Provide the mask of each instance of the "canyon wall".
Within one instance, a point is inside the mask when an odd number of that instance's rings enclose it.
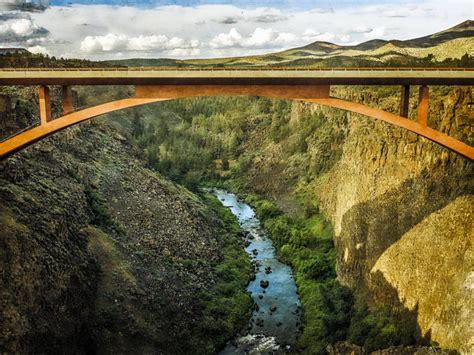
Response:
[[[447,348],[452,348],[467,353],[474,351],[474,298],[472,272],[474,268],[474,232],[473,228],[474,206],[474,167],[473,163],[426,140],[398,128],[355,115],[351,116],[341,158],[330,170],[315,182],[315,190],[320,201],[320,208],[333,224],[338,255],[337,271],[341,281],[365,296],[374,306],[390,302],[399,303],[415,313],[423,335]],[[474,114],[470,89],[455,89],[448,94],[441,88],[432,93],[430,105],[430,125],[473,146],[473,131]],[[393,96],[381,97],[368,91],[360,91],[356,100],[387,109],[396,107]],[[412,113],[416,107],[412,101]]]
[[[301,103],[294,103],[289,124],[294,134],[282,143],[262,145],[249,174],[254,189],[273,199],[289,212],[293,212],[295,204],[287,201],[308,197],[330,221],[333,226],[338,254],[337,270],[339,281],[355,290],[356,296],[367,301],[370,307],[380,307],[387,304],[414,319],[421,329],[421,337],[438,343],[443,347],[471,354],[474,350],[474,296],[473,279],[474,163],[467,160],[415,134],[379,121],[329,108]],[[434,87],[431,93],[429,125],[474,146],[472,95],[471,87],[457,88]],[[397,113],[399,92],[394,88],[339,87],[332,94]],[[316,126],[314,135],[306,139],[307,151],[302,154],[286,154],[285,149],[298,134],[298,122],[316,115],[325,116]],[[414,88],[410,102],[410,118],[415,119],[417,99]]]
[[[210,309],[217,298],[213,288],[223,276],[231,289],[226,292],[227,307],[233,307],[233,293],[240,292],[240,303],[246,305],[245,278],[236,288],[231,285],[235,277],[222,268],[218,276],[215,268],[222,263],[224,250],[233,245],[223,241],[229,234],[215,213],[195,195],[146,168],[137,148],[110,126],[96,121],[86,123],[57,134],[0,163],[0,353],[174,353],[191,353],[198,347],[204,353],[210,353],[232,334],[239,311],[233,313],[235,323],[216,328],[225,318]],[[236,255],[241,251],[245,262],[246,254],[235,241]],[[202,337],[210,328],[214,329],[211,336]],[[242,318],[245,323],[249,316],[244,312]],[[247,275],[249,271],[243,267],[241,272]]]

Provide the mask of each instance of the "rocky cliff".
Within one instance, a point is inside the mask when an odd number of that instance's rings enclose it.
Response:
[[[295,126],[293,135],[281,143],[266,145],[255,159],[249,173],[254,189],[272,198],[290,212],[295,206],[287,201],[309,197],[331,222],[335,232],[335,242],[338,253],[337,271],[339,280],[356,291],[357,296],[365,300],[374,308],[389,304],[413,318],[422,330],[420,336],[438,343],[444,347],[471,354],[474,350],[472,271],[474,267],[473,251],[474,175],[474,164],[428,141],[402,129],[358,115],[306,104],[294,103],[289,124]],[[471,88],[456,88],[450,91],[440,86],[431,92],[429,125],[474,146],[472,126],[474,119]],[[392,88],[340,88],[332,94],[394,112],[398,109],[398,92]],[[307,148],[305,154],[287,154],[287,148],[298,135],[298,121],[311,119],[319,116],[313,135],[306,138]],[[411,96],[411,119],[416,111],[416,95]]]
[[[352,117],[348,122],[348,133],[345,139],[341,158],[315,185],[321,209],[331,220],[334,226],[338,253],[338,274],[343,283],[367,295],[372,304],[377,305],[389,302],[398,303],[416,313],[418,323],[423,334],[447,348],[457,349],[466,353],[474,351],[474,331],[472,327],[474,304],[471,275],[474,265],[473,252],[474,164],[423,139],[396,128],[360,117]],[[430,126],[473,144],[472,130],[473,112],[469,104],[472,100],[470,89],[459,89],[447,94],[442,88],[432,93]],[[358,100],[371,104],[378,95],[362,91],[358,93]],[[383,97],[375,104],[386,109],[397,106],[392,103],[393,97]]]
[[[223,324],[226,318],[211,309],[218,293],[215,289],[224,277],[226,286],[234,281],[234,275],[221,266],[226,248],[238,248],[233,256],[243,254],[242,272],[247,275],[246,254],[215,213],[195,195],[146,168],[134,146],[110,126],[94,122],[75,127],[41,142],[1,163],[0,184],[0,352],[15,353],[160,353],[189,353],[198,348],[204,353],[211,353],[235,330],[240,316],[246,323],[245,305],[250,306],[245,290],[246,278],[225,293],[227,307],[233,306],[233,296],[238,295],[243,309],[234,310],[232,322]]]

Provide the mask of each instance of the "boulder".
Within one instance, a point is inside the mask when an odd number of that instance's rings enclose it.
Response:
[[[260,282],[260,286],[265,289],[269,286],[269,281],[267,280],[261,280]]]

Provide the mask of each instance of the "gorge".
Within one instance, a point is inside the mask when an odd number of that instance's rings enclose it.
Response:
[[[474,163],[408,131],[360,115],[310,103],[248,96],[179,99],[118,111],[62,131],[0,162],[0,353],[130,353],[201,354],[229,353],[255,339],[283,353],[377,354],[470,353],[474,351],[473,243]],[[474,146],[472,87],[432,86],[428,125]],[[25,87],[3,88],[1,93],[14,98],[10,113],[2,115],[2,135],[17,130],[37,119],[37,93]],[[340,86],[332,89],[336,96],[397,113],[399,87]],[[73,94],[78,107],[129,95],[130,87],[78,87]],[[277,291],[288,297],[290,306],[264,303]],[[418,97],[414,89],[410,98],[410,118],[414,120]],[[53,111],[60,111],[59,91],[52,90]],[[266,329],[279,340],[274,343],[261,335]],[[281,277],[287,286],[274,289]],[[473,37],[459,37],[471,45]]]

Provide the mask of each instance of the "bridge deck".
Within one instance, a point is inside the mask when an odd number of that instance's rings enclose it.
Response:
[[[474,85],[474,68],[361,68],[307,69],[292,68],[278,69],[230,69],[226,68],[202,69],[176,69],[148,68],[123,68],[37,69],[12,69],[4,68],[0,69],[0,85],[164,85],[168,84],[179,85],[230,85],[234,84],[247,85]]]

